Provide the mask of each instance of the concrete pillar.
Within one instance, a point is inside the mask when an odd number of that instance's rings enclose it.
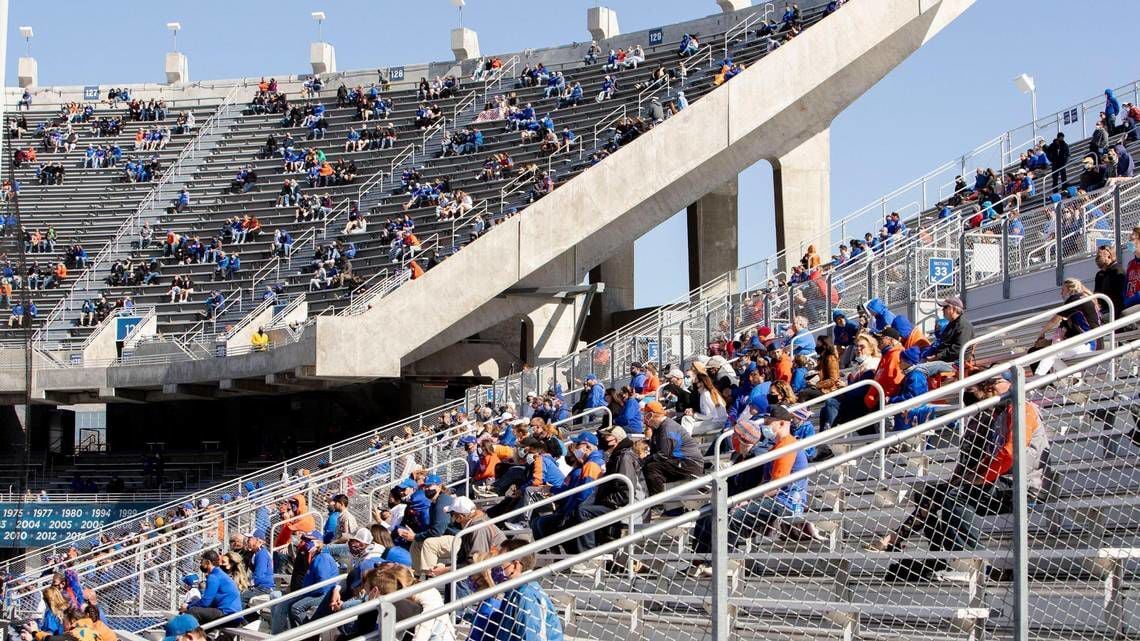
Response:
[[[460,27],[455,29],[451,30],[450,35],[451,48],[457,62],[461,62],[469,59],[479,58],[481,55],[477,33],[471,29]]]
[[[604,291],[594,296],[585,332],[587,340],[592,340],[614,329],[613,314],[634,309],[634,246],[632,242],[590,272],[590,282],[595,283],[599,282],[604,283]]]
[[[829,185],[830,163],[830,130],[826,128],[773,161],[777,250],[787,249],[787,259],[779,266],[786,271],[788,264],[797,262],[809,244],[816,244],[820,254],[827,258],[829,239],[825,237],[830,227],[830,194]]]
[[[310,61],[313,74],[318,75],[328,73],[335,73],[337,70],[335,58],[335,49],[331,44],[324,42],[314,42],[310,44]]]
[[[18,58],[18,75],[17,73],[18,85],[22,88],[33,87],[38,85],[38,64],[35,58],[28,56]]]
[[[190,81],[187,56],[179,52],[168,52],[165,57],[165,73],[167,84],[171,84],[186,83]]]
[[[689,288],[693,289],[737,267],[738,257],[738,177],[734,177],[707,194],[687,208]]]
[[[752,6],[751,0],[716,0],[723,13],[729,13]]]
[[[605,40],[620,34],[617,12],[605,7],[598,6],[587,9],[587,28],[593,40],[600,41]]]

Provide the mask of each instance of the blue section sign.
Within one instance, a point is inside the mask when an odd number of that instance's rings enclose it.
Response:
[[[83,89],[83,99],[86,101],[98,101],[101,95],[99,86],[85,86]]]
[[[396,82],[401,81],[405,79],[405,69],[402,65],[397,67],[390,67],[388,71],[388,82]]]
[[[116,341],[124,341],[134,327],[140,323],[142,319],[141,317],[133,316],[134,317],[124,316],[116,319]]]
[[[948,258],[930,257],[928,260],[928,266],[929,284],[934,285],[953,285],[954,263],[954,258]]]
[[[663,41],[663,30],[659,28],[657,29],[653,29],[648,32],[648,44],[651,46],[660,45]]]
[[[152,507],[153,503],[45,503],[39,502],[17,503],[5,502],[0,504],[0,547],[36,547],[89,536],[92,531],[110,523],[136,515]]]
[[[659,360],[659,350],[657,340],[653,339],[649,339],[647,342],[647,356],[646,360],[650,362],[654,362]]]

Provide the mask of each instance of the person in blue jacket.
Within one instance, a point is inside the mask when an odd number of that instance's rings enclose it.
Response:
[[[591,409],[606,406],[604,387],[599,382],[596,374],[591,373],[585,378],[584,390],[587,395],[588,400],[586,405],[586,409]]]
[[[226,572],[219,567],[219,554],[212,549],[202,555],[200,562],[200,570],[205,577],[205,588],[201,597],[187,605],[185,613],[193,615],[201,625],[242,610],[241,597],[236,585]]]
[[[1104,110],[1107,121],[1108,133],[1111,135],[1115,133],[1115,128],[1118,116],[1121,108],[1119,100],[1116,97],[1113,90],[1109,88],[1104,91],[1106,99]]]
[[[498,610],[492,612],[484,630],[487,637],[498,641],[564,641],[564,635],[558,609],[537,581],[531,581],[506,592]],[[503,563],[500,567],[507,579],[513,579],[527,573],[535,567],[536,555],[532,553]],[[503,553],[508,554],[530,543],[518,537],[505,542],[502,547]]]
[[[251,587],[240,594],[243,607],[248,607],[250,599],[256,596],[272,594],[274,587],[274,575],[271,555],[264,545],[264,541],[259,537],[257,532],[246,533],[246,549],[252,554],[249,562],[252,568],[251,577]]]
[[[305,622],[320,604],[326,594],[332,590],[332,583],[323,587],[311,590],[273,606],[271,613],[271,630],[274,635],[280,634]],[[322,543],[322,533],[317,530],[300,535],[314,547],[309,567],[302,582],[301,590],[338,576],[340,572],[336,561]]]
[[[903,381],[900,385],[896,394],[888,399],[888,403],[892,404],[902,402],[929,392],[928,377],[920,366],[923,362],[922,351],[916,347],[903,349],[900,358],[904,373]],[[926,406],[921,406],[910,411],[897,414],[894,418],[894,426],[895,432],[909,428],[910,419]]]
[[[644,434],[640,405],[633,390],[626,385],[616,392],[617,398],[622,405],[621,412],[613,417],[614,424],[624,428],[627,434]]]
[[[865,307],[870,314],[873,322],[873,331],[879,333],[887,327],[893,327],[901,335],[904,345],[914,330],[913,324],[906,316],[893,314],[879,298],[873,298],[866,303]]]
[[[793,320],[792,325],[788,328],[791,335],[789,343],[792,349],[793,356],[806,356],[811,357],[815,355],[815,339],[811,332],[809,322],[806,317],[800,316],[796,316]]]

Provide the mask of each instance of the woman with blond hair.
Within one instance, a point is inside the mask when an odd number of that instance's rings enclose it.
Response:
[[[1063,282],[1059,293],[1065,304],[1074,304],[1049,319],[1039,333],[1037,341],[1045,341],[1049,336],[1054,343],[1079,336],[1100,326],[1101,322],[1097,303],[1090,297],[1094,294],[1077,278],[1067,278]],[[1089,353],[1097,348],[1097,339],[1078,344],[1058,354],[1044,358],[1037,364],[1036,373],[1039,376],[1046,374],[1057,365],[1063,370],[1066,366],[1062,358]]]

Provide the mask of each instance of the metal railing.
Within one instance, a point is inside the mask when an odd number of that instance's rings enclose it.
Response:
[[[308,623],[276,638],[280,641],[294,641],[331,630],[367,612],[378,611],[379,639],[396,639],[402,630],[474,607],[496,594],[511,596],[521,585],[547,579],[547,588],[567,612],[564,624],[573,638],[605,638],[604,629],[628,629],[652,639],[728,639],[736,628],[776,625],[767,635],[785,639],[818,628],[854,637],[856,626],[912,637],[936,621],[976,637],[995,616],[1020,639],[1030,631],[1075,630],[1064,623],[1088,608],[1080,605],[1084,590],[1099,592],[1100,578],[1072,572],[1064,557],[1124,560],[1140,557],[1125,533],[1113,533],[1101,517],[1069,523],[1042,516],[1043,531],[1030,541],[1034,517],[1028,478],[1034,464],[1025,454],[1036,428],[1036,415],[1076,391],[1063,379],[1140,351],[1140,341],[1120,347],[1045,378],[1027,382],[1023,368],[1084,337],[996,367],[825,432],[752,457],[705,477],[685,482],[659,494],[562,529],[544,538]],[[980,425],[988,416],[1004,417],[1012,443],[1010,535],[961,546],[943,543],[938,550],[874,553],[849,549],[843,530],[850,527],[856,545],[865,531],[896,526],[899,518],[865,504],[843,505],[840,513],[778,512],[771,499],[818,480],[828,492],[845,488],[852,500],[861,498],[841,471],[909,443],[928,444],[958,432],[941,429],[961,420]],[[538,567],[477,590],[438,609],[396,621],[392,604],[427,590],[440,589],[593,532],[601,532],[634,515],[693,495],[707,489],[701,508],[689,509],[587,550],[555,557]],[[847,434],[939,400],[1005,373],[1013,380],[1006,396],[996,395],[814,464],[806,464],[780,479],[734,487],[740,476],[781,458],[836,440],[836,432]],[[794,542],[774,541],[755,551],[750,544],[771,526],[794,529],[814,521],[836,528],[824,550],[806,552]],[[1125,604],[1120,581],[1098,603],[1106,616],[1078,617],[1083,638],[1119,638]],[[930,574],[956,570],[964,579],[948,574],[943,587],[960,590],[957,595],[942,589],[923,600],[910,586],[925,567],[895,562],[905,559],[983,560],[981,566],[934,564]],[[985,599],[988,590],[982,569],[997,559],[1011,569],[1007,586],[996,586],[1007,611],[1001,612]],[[647,582],[634,572],[568,572],[610,557],[620,566],[640,565],[653,579]],[[1031,615],[1028,598],[1034,589],[1065,598],[1066,607]],[[922,506],[927,479],[899,476],[900,491]],[[923,531],[932,540],[952,540],[962,523],[950,520]],[[1130,495],[1119,506],[1095,497],[1092,502],[1122,519],[1135,501],[1134,491],[1116,486]],[[675,533],[690,528],[707,549],[692,551]],[[688,579],[677,567],[708,565],[707,581]],[[856,563],[881,567],[879,558],[891,565],[886,577],[848,567]],[[1059,529],[1074,528],[1094,549],[1066,547],[1073,534]],[[1031,575],[1030,564],[1035,557],[1051,573],[1044,577]],[[1070,591],[1055,593],[1057,579],[1077,582]],[[957,499],[943,505],[965,508],[972,503]],[[1089,470],[1074,485],[1096,478]],[[1091,489],[1094,493],[1113,482],[1100,481]],[[1118,321],[1104,329],[1111,332],[1124,324]],[[499,626],[526,625],[509,619]],[[1042,403],[1029,410],[1031,398]],[[826,568],[838,561],[839,572]],[[872,589],[856,593],[863,583]]]

